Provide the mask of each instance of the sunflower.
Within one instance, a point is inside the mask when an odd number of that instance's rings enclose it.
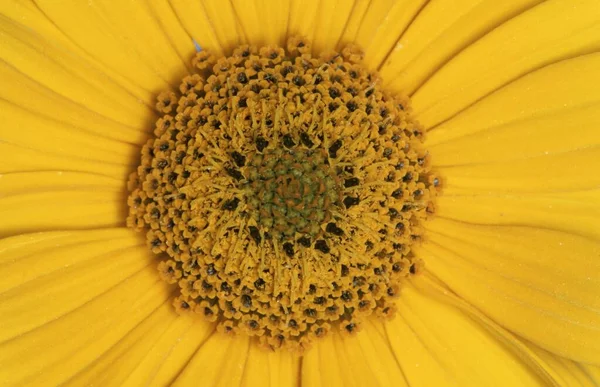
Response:
[[[121,2],[9,1],[0,3],[1,53],[0,210],[0,385],[154,385],[291,386],[598,385],[600,381],[600,119],[600,11],[597,0],[218,1],[125,1]]]

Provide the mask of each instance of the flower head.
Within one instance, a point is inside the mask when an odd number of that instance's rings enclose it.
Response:
[[[304,348],[334,326],[351,335],[357,332],[364,318],[374,312],[382,316],[392,316],[402,280],[416,271],[417,263],[410,246],[421,237],[421,221],[431,211],[435,177],[431,177],[422,144],[423,129],[411,119],[409,101],[381,90],[379,78],[360,65],[361,54],[354,46],[314,59],[308,40],[291,37],[285,50],[274,46],[259,48],[244,45],[234,50],[233,56],[218,58],[202,50],[192,61],[199,73],[183,78],[179,95],[166,91],[158,96],[157,109],[163,113],[156,125],[155,136],[142,149],[141,164],[131,178],[128,225],[137,229],[148,229],[147,242],[154,253],[167,253],[169,259],[159,264],[162,277],[169,283],[177,283],[181,291],[174,304],[180,312],[195,312],[218,324],[218,330],[259,336],[263,346]]]
[[[0,1],[0,378],[0,385],[155,385],[296,386],[596,385],[600,384],[600,198],[599,194],[600,8],[597,0],[275,1],[22,1]]]

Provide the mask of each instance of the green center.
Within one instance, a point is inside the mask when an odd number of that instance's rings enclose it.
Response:
[[[296,149],[292,150],[270,149],[252,156],[247,169],[248,182],[246,186],[248,199],[248,206],[253,217],[273,237],[280,240],[303,236],[311,238],[318,237],[322,231],[322,225],[331,219],[333,207],[340,204],[340,185],[330,167],[325,153],[314,150]]]

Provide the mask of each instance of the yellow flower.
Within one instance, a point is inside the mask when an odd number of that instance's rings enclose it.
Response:
[[[14,1],[0,3],[0,117],[0,385],[156,385],[289,386],[590,385],[600,384],[600,130],[600,9],[597,0],[554,0],[244,1],[50,1]],[[333,330],[300,356],[287,350],[266,351],[243,333],[232,338],[217,332],[214,324],[176,313],[172,304],[174,289],[159,278],[156,256],[149,251],[144,236],[127,228],[127,179],[139,164],[140,152],[159,117],[154,100],[162,90],[178,90],[181,79],[191,72],[195,44],[220,56],[245,43],[283,45],[291,35],[307,36],[316,54],[355,43],[365,50],[364,65],[380,73],[384,89],[411,95],[413,116],[427,131],[424,143],[432,168],[442,181],[443,193],[435,199],[435,218],[423,222],[422,241],[413,245],[412,255],[425,263],[422,272],[403,282],[394,319],[367,318],[361,332],[350,338]]]

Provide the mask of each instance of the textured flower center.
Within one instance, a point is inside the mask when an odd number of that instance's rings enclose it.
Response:
[[[327,162],[327,154],[322,150],[314,150],[295,146],[291,136],[286,136],[280,148],[266,150],[263,154],[258,153],[253,156],[246,171],[247,182],[243,184],[246,188],[246,192],[248,213],[261,228],[270,231],[271,237],[292,244],[297,236],[310,241],[323,233],[323,224],[332,218],[332,212],[336,206],[342,206],[341,189],[338,178]],[[293,251],[293,247],[286,247],[286,251]]]
[[[198,53],[193,62],[198,73],[184,78],[178,93],[166,92],[159,95],[157,107],[162,114],[156,125],[155,135],[143,148],[140,166],[130,180],[128,226],[147,231],[148,246],[163,259],[158,268],[163,279],[180,287],[174,306],[182,313],[196,313],[217,323],[219,331],[257,336],[266,347],[303,349],[333,328],[353,335],[367,315],[393,316],[395,298],[403,281],[421,266],[411,253],[411,245],[421,237],[421,221],[433,211],[432,201],[438,181],[429,171],[427,154],[421,147],[423,132],[409,114],[408,100],[380,90],[378,77],[360,65],[361,53],[352,47],[317,58],[311,56],[308,43],[298,38],[291,38],[287,48],[242,46],[232,56],[217,58],[205,51]]]

